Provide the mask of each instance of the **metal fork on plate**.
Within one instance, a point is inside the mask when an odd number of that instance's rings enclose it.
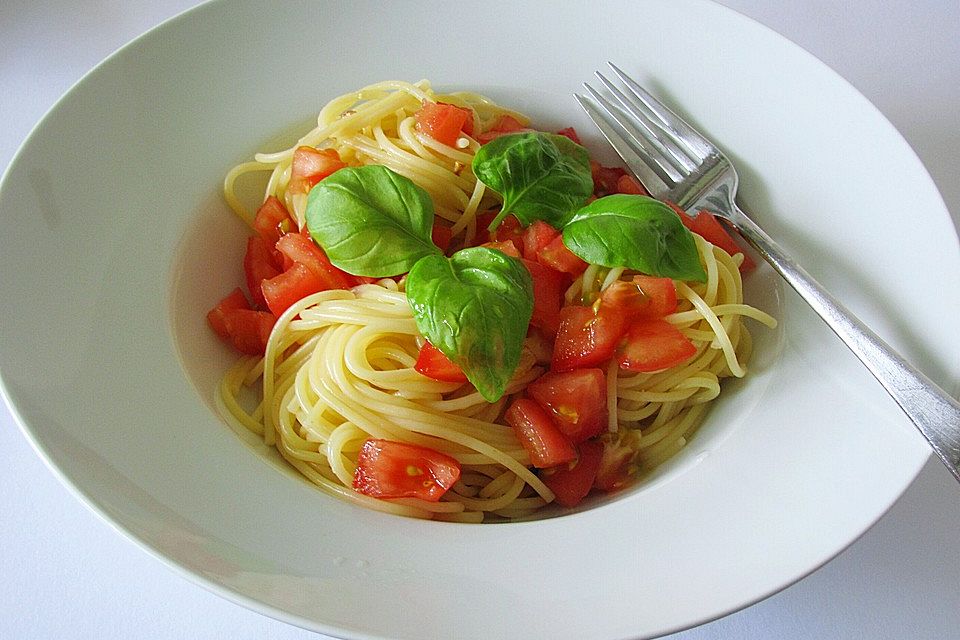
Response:
[[[738,177],[733,166],[720,149],[614,65],[609,63],[621,84],[616,84],[598,72],[597,77],[612,99],[584,83],[589,96],[574,96],[633,173],[655,198],[673,202],[689,213],[706,209],[737,231],[800,295],[867,367],[913,422],[957,480],[960,481],[960,404],[906,361],[832,296],[755,223],[740,210],[735,201]]]

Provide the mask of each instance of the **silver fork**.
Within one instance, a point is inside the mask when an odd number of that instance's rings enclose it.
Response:
[[[956,479],[960,482],[960,404],[910,364],[835,299],[755,223],[740,210],[735,201],[738,179],[735,169],[720,149],[614,65],[608,63],[620,81],[620,87],[597,71],[597,78],[613,98],[609,99],[587,84],[583,84],[590,97],[574,94],[577,100],[633,173],[656,199],[671,201],[690,213],[707,209],[745,238],[770,265],[786,280],[867,367],[912,421]]]

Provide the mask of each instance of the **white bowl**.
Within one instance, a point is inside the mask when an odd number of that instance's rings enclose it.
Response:
[[[743,203],[808,269],[899,350],[941,380],[956,380],[960,340],[951,321],[960,314],[960,255],[947,212],[928,175],[901,137],[863,97],[818,61],[772,32],[716,4],[664,2],[589,5],[510,4],[481,6],[295,2],[265,9],[255,3],[214,3],[197,8],[147,34],[105,61],[64,97],[31,134],[0,184],[3,233],[0,242],[0,367],[5,397],[34,447],[85,502],[158,557],[219,594],[269,615],[326,633],[352,637],[613,637],[657,635],[705,621],[755,601],[789,584],[828,560],[869,527],[904,490],[927,458],[927,447],[890,399],[799,299],[763,268],[750,279],[750,298],[782,320],[777,332],[759,329],[751,377],[728,388],[687,450],[633,492],[576,514],[531,523],[477,526],[423,522],[366,511],[330,498],[292,474],[255,440],[238,438],[212,411],[212,392],[231,357],[206,328],[203,313],[239,280],[243,230],[221,201],[219,185],[226,169],[308,122],[327,99],[377,80],[429,78],[437,87],[475,89],[532,115],[543,127],[575,126],[596,150],[601,144],[570,94],[609,58],[673,103],[729,151],[741,170]]]

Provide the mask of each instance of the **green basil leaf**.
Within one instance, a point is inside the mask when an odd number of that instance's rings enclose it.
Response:
[[[354,276],[385,277],[406,273],[423,256],[442,253],[432,242],[431,233],[434,216],[433,203],[428,193],[408,179],[381,165],[342,168],[319,183],[308,194],[306,220],[311,236],[326,253],[332,264]]]
[[[406,293],[418,328],[422,335],[462,369],[468,379],[488,402],[501,398],[520,361],[521,349],[532,313],[533,301],[532,279],[521,261],[489,248],[478,247],[460,250],[449,258],[439,255],[429,255],[418,261],[410,271],[406,281]]]
[[[563,243],[574,253],[587,262],[608,267],[624,267],[652,275],[685,280],[705,281],[706,277],[692,233],[684,227],[678,215],[662,202],[646,196],[617,194],[597,199],[578,211],[563,230]]]
[[[480,147],[473,159],[472,169],[478,179],[503,197],[503,206],[501,212],[489,227],[492,232],[506,215],[512,213],[526,226],[539,219],[559,229],[593,192],[594,188],[588,153],[584,148],[563,136],[539,132],[527,132],[501,136]]]

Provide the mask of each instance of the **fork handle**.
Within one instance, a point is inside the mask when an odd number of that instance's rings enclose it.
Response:
[[[960,404],[904,359],[830,294],[757,225],[737,208],[731,217],[718,212],[718,216],[735,228],[814,310],[874,375],[928,441],[936,453],[958,481],[960,481]]]

